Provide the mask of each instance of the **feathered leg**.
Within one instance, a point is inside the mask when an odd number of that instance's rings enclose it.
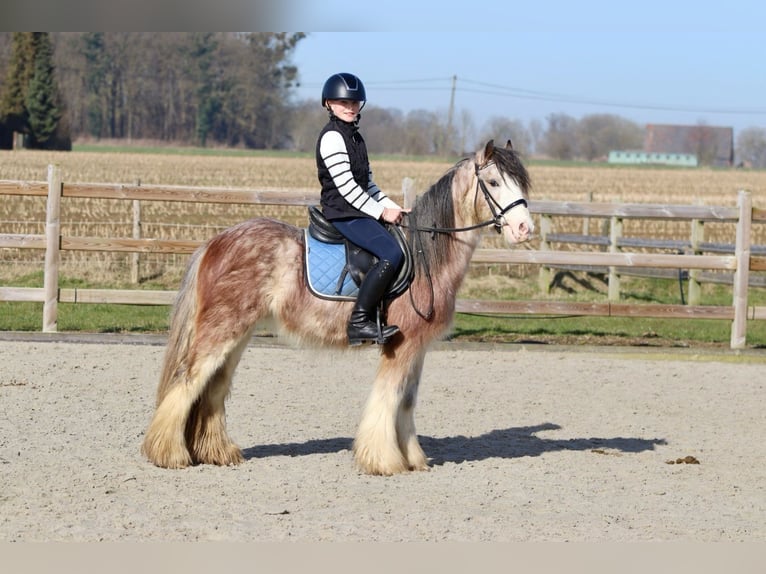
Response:
[[[417,395],[426,352],[423,350],[413,363],[408,374],[402,400],[399,405],[396,421],[396,429],[399,447],[407,461],[410,470],[425,470],[429,468],[426,455],[420,445],[417,437],[414,419],[414,415],[417,399]]]
[[[417,381],[424,356],[401,344],[401,337],[385,347],[373,388],[364,409],[354,443],[354,453],[356,466],[363,472],[376,475],[390,475],[407,471],[414,467],[421,468],[425,465],[425,456],[417,443],[410,411],[415,408],[411,380]],[[407,403],[404,414],[400,415],[403,401]],[[402,430],[405,434],[399,435]]]
[[[240,449],[230,438],[226,430],[225,402],[230,392],[234,372],[250,338],[249,331],[226,358],[223,364],[217,369],[208,382],[198,401],[193,405],[187,422],[185,435],[187,445],[194,463],[224,465],[238,464],[244,461]]]

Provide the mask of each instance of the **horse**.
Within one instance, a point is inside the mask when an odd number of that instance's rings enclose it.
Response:
[[[147,429],[141,449],[146,458],[159,467],[177,469],[199,464],[236,465],[245,461],[241,451],[226,431],[225,407],[236,368],[258,322],[271,318],[281,335],[302,346],[348,349],[346,326],[353,303],[318,298],[307,289],[304,265],[304,230],[273,218],[254,218],[224,230],[193,252],[173,306],[154,414]],[[353,460],[358,471],[377,476],[429,469],[428,459],[416,436],[414,413],[427,347],[452,327],[456,297],[484,228],[492,225],[509,246],[530,240],[535,227],[527,206],[531,184],[527,170],[509,140],[505,147],[496,147],[492,139],[474,153],[460,160],[426,191],[418,196],[401,224],[412,247],[416,262],[412,282],[404,293],[388,303],[388,319],[401,330],[380,347],[379,366],[352,444]]]

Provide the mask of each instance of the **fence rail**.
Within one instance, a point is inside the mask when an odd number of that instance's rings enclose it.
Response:
[[[457,312],[497,314],[524,314],[721,319],[732,321],[730,346],[734,349],[745,347],[747,320],[766,319],[766,307],[747,306],[750,271],[766,271],[766,246],[751,245],[752,225],[766,223],[766,210],[753,208],[750,192],[739,191],[737,207],[533,201],[529,209],[540,217],[541,245],[539,250],[517,249],[477,249],[472,261],[478,264],[535,264],[540,266],[540,285],[547,290],[554,268],[605,269],[609,274],[609,301],[605,303],[534,301],[457,300]],[[61,198],[96,198],[134,201],[134,214],[140,218],[139,201],[172,201],[206,203],[292,205],[312,205],[318,203],[319,196],[316,190],[242,190],[229,188],[131,185],[84,183],[64,183],[57,166],[49,166],[47,182],[0,180],[0,195],[47,196],[46,234],[0,234],[0,248],[45,249],[44,288],[0,287],[0,301],[26,301],[43,302],[43,331],[57,331],[57,302],[167,305],[172,303],[176,291],[89,289],[65,289],[58,286],[60,253],[65,250],[142,253],[188,254],[194,251],[203,241],[140,238],[134,222],[134,237],[77,237],[61,236]],[[627,270],[661,271],[689,269],[689,305],[660,305],[619,303],[619,278]],[[689,241],[622,237],[623,219],[688,220],[692,229]],[[730,272],[732,285],[732,306],[699,305],[696,299],[699,283],[704,277],[700,270]],[[608,235],[553,233],[553,217],[582,217],[586,222],[591,218],[609,219]],[[716,244],[703,242],[704,222],[724,222],[736,224],[736,237],[732,244]],[[587,245],[603,251],[555,250],[553,244]],[[412,203],[412,190],[406,177],[403,188],[406,206]],[[676,250],[676,253],[640,253],[626,249]]]

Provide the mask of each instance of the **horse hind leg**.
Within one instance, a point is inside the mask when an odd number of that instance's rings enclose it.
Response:
[[[215,460],[209,454],[211,445],[229,445],[222,450],[229,452],[228,458],[219,456],[218,460],[241,461],[239,449],[229,441],[224,428],[223,402],[228,393],[231,375],[248,340],[249,331],[237,341],[230,341],[229,345],[216,345],[211,350],[211,343],[197,332],[190,336],[194,343],[187,345],[171,345],[166,356],[164,369],[154,416],[146,432],[142,448],[144,455],[157,466],[165,468],[183,468],[202,460]],[[189,436],[195,452],[193,457],[187,442]]]
[[[249,332],[213,374],[199,398],[193,405],[186,425],[185,434],[186,443],[194,464],[236,465],[244,461],[241,450],[230,438],[226,430],[225,409],[225,402],[230,393],[233,374],[247,345],[249,338]]]
[[[160,467],[175,469],[184,468],[194,463],[187,447],[185,437],[185,429],[189,413],[202,392],[206,381],[204,377],[198,377],[187,380],[178,380],[167,391],[159,401],[151,422],[146,432],[142,446],[142,452],[151,462]]]

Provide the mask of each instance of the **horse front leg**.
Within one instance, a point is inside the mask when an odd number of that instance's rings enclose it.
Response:
[[[396,429],[399,447],[407,461],[408,466],[410,470],[429,470],[427,458],[418,440],[415,427],[414,416],[418,390],[426,352],[422,351],[413,362],[407,377],[402,400],[399,405],[396,421]]]
[[[424,353],[414,356],[399,349],[387,349],[383,355],[373,387],[364,409],[361,421],[359,425],[353,447],[356,466],[364,473],[376,475],[392,475],[414,469],[420,470],[427,467],[426,458],[418,443],[415,433],[413,413],[415,402],[417,384],[422,366]]]

